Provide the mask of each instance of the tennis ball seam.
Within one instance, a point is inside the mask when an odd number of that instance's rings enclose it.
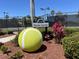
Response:
[[[26,32],[23,33],[22,42],[22,48],[24,48],[24,37],[26,36]]]

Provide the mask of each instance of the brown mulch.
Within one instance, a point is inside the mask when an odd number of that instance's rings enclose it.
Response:
[[[5,35],[0,35],[0,38],[2,38],[14,35],[15,34],[3,34]]]
[[[21,58],[24,59],[66,59],[64,55],[63,46],[60,44],[55,44],[53,40],[52,40],[49,42],[44,41],[42,47],[37,51],[32,53],[28,53],[24,51],[14,43],[10,42],[5,43],[4,45],[8,47],[11,51],[8,55],[0,53],[0,59],[7,59],[11,57],[13,55],[18,51],[22,52],[23,55],[25,55]]]
[[[0,54],[0,59],[9,59],[7,54]]]

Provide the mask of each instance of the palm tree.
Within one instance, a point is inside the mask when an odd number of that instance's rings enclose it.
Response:
[[[4,19],[5,17],[6,12],[4,10],[3,15],[4,13]]]
[[[9,17],[8,13],[4,11],[3,13],[4,15],[4,19],[6,20],[6,24],[7,26],[7,21]]]
[[[7,33],[8,35],[8,30],[9,24],[8,23],[9,19],[9,15],[7,14],[6,13],[5,18],[7,29]]]
[[[50,8],[48,7],[45,9],[50,10]]]
[[[6,25],[8,25],[9,15],[5,15],[6,23]]]
[[[39,8],[43,11],[45,9],[43,8]]]
[[[55,12],[54,10],[51,10],[51,15],[54,16]]]
[[[5,18],[8,19],[9,17],[9,15],[5,15]]]
[[[77,17],[79,17],[79,10],[77,13]]]
[[[27,23],[26,21],[26,17],[22,17],[23,22],[23,26],[26,27]]]

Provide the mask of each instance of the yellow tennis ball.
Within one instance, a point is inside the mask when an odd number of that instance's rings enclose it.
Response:
[[[37,50],[41,47],[43,40],[42,41],[42,36],[41,32],[37,29],[33,28],[29,28],[25,29],[19,34],[18,41],[20,47],[24,50],[28,52],[33,52]]]

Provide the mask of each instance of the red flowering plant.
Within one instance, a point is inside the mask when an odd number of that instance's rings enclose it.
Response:
[[[61,23],[61,22],[58,21],[56,22],[52,25],[52,29],[54,33],[54,37],[57,39],[55,39],[57,43],[60,43],[61,38],[64,36],[64,27]]]

